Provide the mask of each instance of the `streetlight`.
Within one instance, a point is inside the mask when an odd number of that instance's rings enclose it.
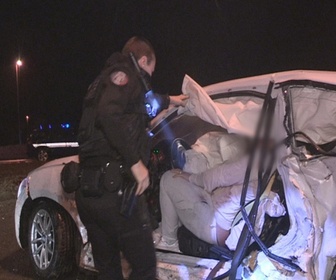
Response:
[[[29,137],[29,115],[26,115],[25,119],[26,117],[26,141]]]
[[[19,142],[20,146],[22,144],[21,137],[21,131],[20,114],[20,107],[19,90],[19,70],[23,63],[22,62],[19,58],[16,62],[16,80],[17,98],[17,105],[18,123],[18,130]]]

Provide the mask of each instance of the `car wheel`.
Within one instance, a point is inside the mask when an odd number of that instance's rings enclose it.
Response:
[[[72,271],[76,263],[75,243],[74,225],[69,215],[62,209],[44,201],[36,206],[32,212],[29,222],[28,247],[30,260],[35,271],[38,276],[43,279],[55,279]]]
[[[49,152],[47,148],[39,148],[37,152],[37,159],[42,162],[44,162],[48,160],[49,158]]]

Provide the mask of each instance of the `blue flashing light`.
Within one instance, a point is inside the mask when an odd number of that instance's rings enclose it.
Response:
[[[70,124],[68,123],[64,123],[66,124],[61,124],[61,126],[63,129],[67,129],[70,128]]]
[[[39,126],[40,130],[44,130],[43,129],[42,125]]]
[[[52,128],[51,124],[48,125],[49,129],[53,129]]]

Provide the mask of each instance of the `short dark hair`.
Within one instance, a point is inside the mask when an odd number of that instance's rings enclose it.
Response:
[[[154,58],[155,60],[155,54],[154,49],[152,45],[146,38],[138,36],[134,36],[127,41],[122,50],[122,54],[127,55],[131,52],[132,52],[137,60],[141,58],[142,56],[146,56],[147,58],[148,63],[150,63]]]

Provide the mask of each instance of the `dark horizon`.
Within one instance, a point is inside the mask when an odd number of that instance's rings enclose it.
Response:
[[[80,117],[83,97],[89,85],[99,73],[106,59],[114,52],[120,50],[129,37],[136,35],[143,35],[151,41],[156,51],[157,67],[153,77],[153,86],[157,92],[179,94],[184,74],[188,74],[202,85],[210,84],[231,79],[268,73],[298,69],[327,70],[336,71],[336,1],[251,1],[177,0],[89,1],[65,2],[19,1],[13,2],[8,0],[1,3],[1,24],[0,28],[2,37],[0,97],[2,101],[1,106],[0,145],[13,144],[18,143],[17,113],[15,71],[15,61],[20,56],[23,62],[20,72],[20,98],[22,131],[26,129],[26,114],[30,117],[30,127],[43,121],[53,123],[77,123]]]

